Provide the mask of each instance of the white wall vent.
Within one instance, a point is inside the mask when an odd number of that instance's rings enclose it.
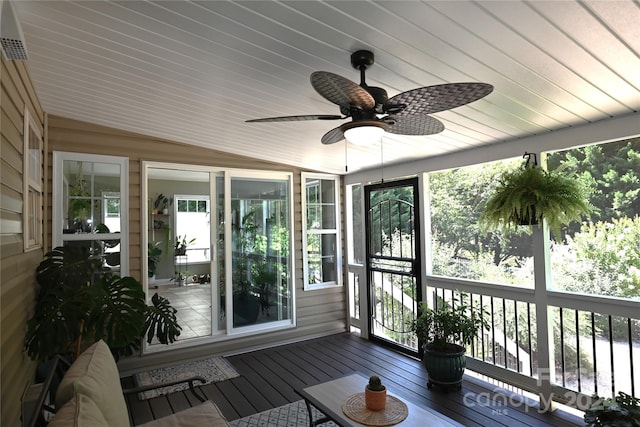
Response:
[[[10,0],[3,0],[0,10],[0,35],[3,55],[6,60],[28,60],[25,40],[22,30],[13,10]]]

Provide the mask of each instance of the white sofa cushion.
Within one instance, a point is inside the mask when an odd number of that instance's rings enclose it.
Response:
[[[52,421],[48,424],[48,427],[110,427],[99,408],[96,405],[89,397],[79,393],[77,394],[56,412],[56,414]]]
[[[218,427],[229,427],[230,425],[220,412],[218,407],[212,401],[207,401],[198,405],[171,415],[137,426],[140,427],[180,427],[195,426]]]
[[[124,427],[130,425],[125,401],[123,396],[118,369],[110,350],[104,341],[100,340],[83,352],[71,366],[63,378],[56,393],[56,407],[60,408],[78,393],[82,393],[91,399],[99,409],[110,427]]]

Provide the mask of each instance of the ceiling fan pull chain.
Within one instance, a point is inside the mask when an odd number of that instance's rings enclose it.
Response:
[[[384,183],[384,171],[383,152],[383,141],[381,137],[380,141],[381,163],[381,183],[385,184]]]
[[[347,145],[347,141],[348,140],[344,139],[345,158],[345,173],[348,173],[348,165],[347,152],[348,148]]]

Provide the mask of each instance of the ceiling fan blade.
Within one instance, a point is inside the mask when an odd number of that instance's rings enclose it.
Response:
[[[371,110],[375,105],[375,100],[367,91],[357,84],[339,75],[323,71],[316,71],[311,74],[310,80],[313,87],[319,94],[329,101],[342,107],[354,106],[364,110]]]
[[[427,135],[436,134],[442,132],[445,128],[442,122],[428,115],[409,115],[407,116],[399,114],[400,115],[393,115],[386,118],[385,121],[393,121],[389,125],[388,133],[404,135]]]
[[[321,142],[326,145],[332,144],[340,141],[344,139],[344,134],[340,127],[336,127],[328,132],[322,137]]]
[[[286,116],[266,118],[246,120],[245,123],[270,122],[295,121],[320,120],[340,120],[348,117],[336,115],[297,115],[295,116]]]
[[[486,96],[493,91],[493,86],[485,83],[450,83],[419,88],[407,91],[392,97],[385,102],[383,108],[384,111],[390,110],[400,105],[406,106],[402,111],[402,115],[424,115],[455,108],[477,100]]]

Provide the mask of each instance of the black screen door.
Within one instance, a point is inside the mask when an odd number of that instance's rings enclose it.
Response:
[[[421,289],[419,285],[420,271],[418,180],[414,178],[405,180],[373,185],[365,187],[366,219],[366,252],[368,271],[368,286],[369,332],[370,338],[411,354],[418,354],[418,344],[413,333],[408,330],[407,322],[415,317],[421,297]]]

